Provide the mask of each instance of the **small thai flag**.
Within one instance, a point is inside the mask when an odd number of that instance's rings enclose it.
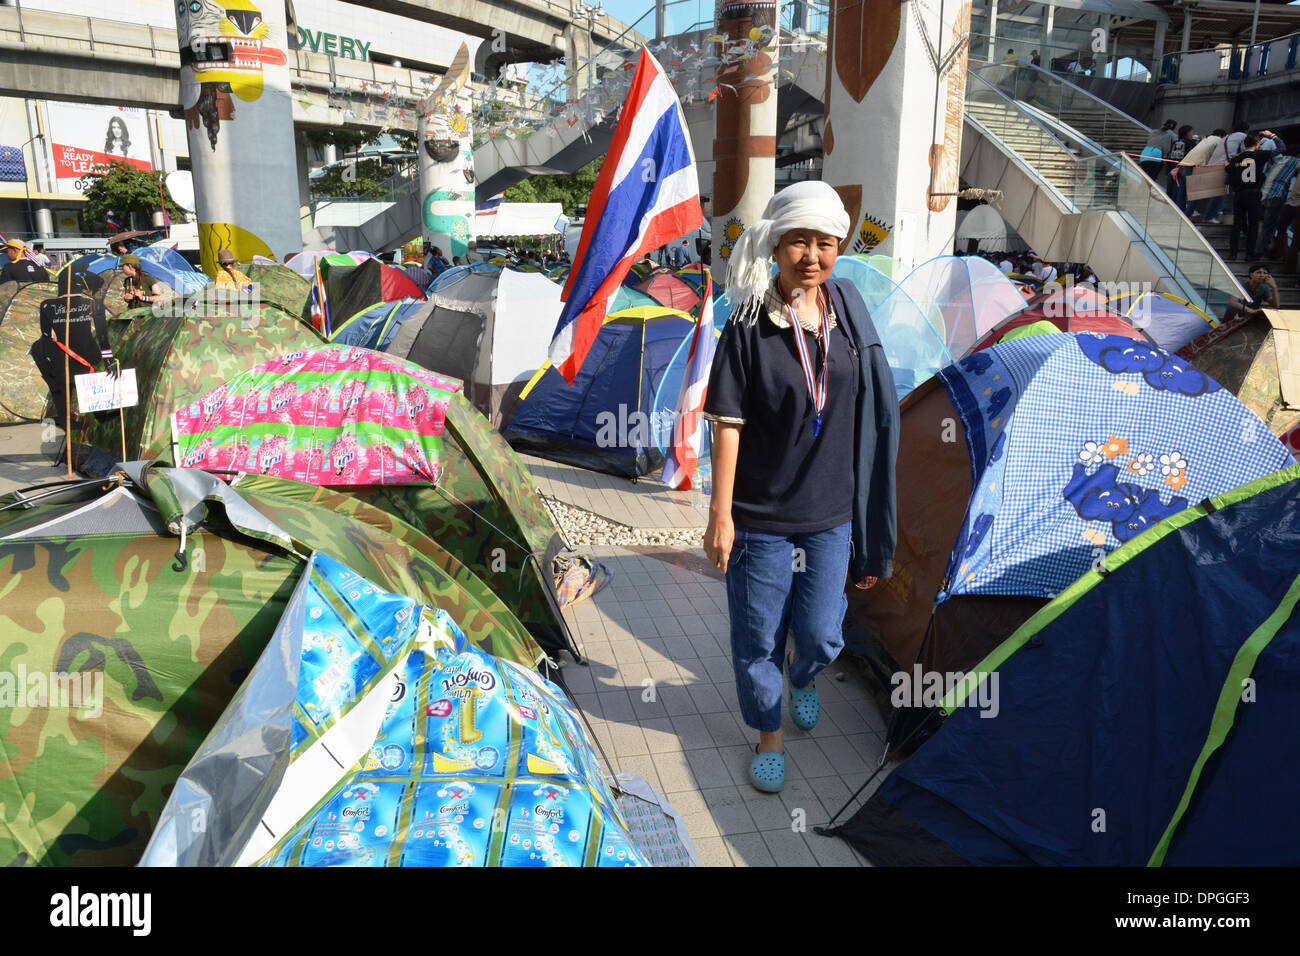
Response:
[[[310,294],[310,318],[312,326],[328,340],[332,334],[326,285],[321,273],[319,258],[315,268],[315,275]]]
[[[606,306],[635,261],[653,249],[677,239],[704,224],[694,154],[678,97],[657,59],[643,47],[628,96],[590,200],[582,236],[562,296],[565,302],[550,348],[551,362],[571,385],[606,317]]]
[[[123,228],[122,224],[117,218],[114,213],[111,211],[106,214],[106,223],[112,228],[121,231]]]
[[[475,212],[476,216],[492,216],[496,215],[503,200],[504,192],[501,192],[483,202],[476,205]]]
[[[712,278],[708,275],[697,324],[692,339],[686,370],[677,404],[671,444],[667,451],[662,478],[663,482],[676,490],[690,489],[703,444],[705,424],[703,413],[709,377],[716,346],[716,336],[713,324]]]

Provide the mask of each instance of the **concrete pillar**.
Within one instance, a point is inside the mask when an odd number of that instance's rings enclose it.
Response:
[[[987,56],[986,58],[988,62],[995,62],[996,58],[996,47],[997,25],[998,9],[997,0],[989,0],[988,34],[989,38]]]
[[[577,100],[587,88],[593,84],[595,65],[587,61],[592,52],[591,35],[587,27],[576,22],[565,27],[564,34],[568,64],[568,99]],[[585,20],[580,22],[585,25]]]
[[[1151,70],[1152,75],[1158,83],[1161,74],[1167,35],[1167,24],[1159,21],[1155,26],[1153,48],[1153,64]]]
[[[218,251],[229,248],[240,262],[249,263],[256,254],[284,259],[302,250],[296,165],[288,161],[295,151],[284,3],[261,2],[259,8],[227,9],[218,23],[209,22],[208,4],[193,13],[194,4],[177,4],[177,34],[183,57],[180,75],[180,103],[187,125],[189,151],[192,164],[201,257],[204,270],[214,276]],[[234,63],[231,54],[237,49],[239,56]]]
[[[337,153],[337,145],[330,143],[323,146],[322,151],[323,164],[327,165],[336,162],[338,158]]]
[[[779,30],[779,3],[768,0],[756,2],[724,2],[719,14],[719,32],[727,38],[719,48],[725,64],[720,72],[715,107],[714,174],[712,194],[712,270],[716,280],[725,282],[732,246],[748,226],[760,219],[764,209],[774,192],[777,131],[777,41]],[[748,55],[736,53],[743,48]]]
[[[1185,5],[1183,8],[1183,21],[1182,50],[1186,51],[1191,48],[1192,38],[1192,22],[1191,9]]]
[[[46,203],[40,203],[35,208],[35,229],[37,237],[41,239],[53,238],[55,234],[53,220],[51,211]]]
[[[440,248],[447,261],[467,253],[474,213],[474,171],[471,122],[473,99],[469,88],[470,62],[467,45],[463,43],[436,90],[428,98],[418,132],[419,183],[421,195],[422,233],[426,255],[433,246]]]
[[[823,134],[823,180],[838,189],[853,226],[843,253],[884,253],[899,259],[906,268],[948,251],[955,224],[971,4],[970,0],[944,5],[949,19],[940,23],[939,6],[911,9],[892,0],[833,0],[827,64],[826,124]]]

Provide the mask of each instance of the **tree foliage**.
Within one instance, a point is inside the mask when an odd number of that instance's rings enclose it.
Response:
[[[579,206],[587,206],[593,191],[604,156],[593,160],[572,174],[557,176],[535,176],[524,180],[506,190],[503,199],[508,202],[560,202],[566,216],[573,218]]]
[[[137,212],[148,216],[160,208],[160,196],[165,199],[167,212],[173,221],[185,221],[186,213],[172,198],[163,181],[163,172],[144,170],[127,163],[118,161],[106,166],[97,167],[93,175],[96,179],[84,192],[83,218],[87,226],[107,226],[108,213],[114,213],[124,224],[129,213]]]

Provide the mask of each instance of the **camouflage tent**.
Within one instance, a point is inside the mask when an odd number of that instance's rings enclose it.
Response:
[[[254,264],[243,270],[256,285],[262,302],[276,306],[291,316],[300,317],[304,315],[311,288],[311,282],[292,269],[282,265]]]
[[[135,466],[128,480],[89,483],[0,512],[0,630],[6,637],[0,663],[0,864],[126,865],[136,862],[158,818],[168,792],[263,650],[313,551],[320,551],[346,563],[375,584],[445,610],[474,642],[494,655],[531,667],[541,656],[508,611],[435,543],[387,515],[327,493],[315,504],[262,488],[231,489],[206,472]]]
[[[39,313],[41,301],[57,294],[54,283],[23,283],[8,282],[0,285],[0,424],[42,419],[49,391],[27,349],[40,337]]]
[[[1300,330],[1300,312],[1292,310],[1266,310],[1261,313],[1247,314],[1207,332],[1183,347],[1178,354],[1218,381],[1267,424],[1272,433],[1281,437],[1300,423],[1300,382],[1295,364],[1295,330]]]
[[[126,275],[121,269],[109,269],[97,275],[102,284],[94,296],[96,302],[103,306],[106,317],[111,321],[123,317],[130,311],[123,300]],[[172,295],[176,295],[175,291],[167,281],[153,275],[147,275],[146,280],[150,285],[157,284],[163,286]]]
[[[174,410],[197,399],[240,372],[253,367],[268,358],[320,346],[320,338],[308,325],[270,305],[244,309],[219,301],[211,287],[202,291],[182,308],[165,310],[161,316],[155,316],[147,309],[131,311],[133,318],[124,334],[112,331],[120,323],[109,322],[114,350],[122,368],[135,368],[140,402],[125,412],[126,456],[153,459],[170,451],[170,415]],[[117,417],[89,425],[84,442],[110,451],[122,445]]]

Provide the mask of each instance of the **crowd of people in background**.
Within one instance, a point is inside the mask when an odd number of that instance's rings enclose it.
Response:
[[[1229,245],[1230,260],[1273,257],[1282,261],[1284,274],[1296,273],[1300,234],[1300,145],[1290,147],[1272,130],[1251,131],[1247,123],[1239,123],[1231,133],[1219,127],[1203,138],[1191,125],[1178,126],[1172,118],[1151,134],[1141,157],[1141,167],[1158,186],[1163,178],[1170,199],[1195,222],[1218,224],[1229,200],[1233,219]],[[1198,171],[1224,168],[1227,193],[1194,200],[1188,200],[1188,179]]]

